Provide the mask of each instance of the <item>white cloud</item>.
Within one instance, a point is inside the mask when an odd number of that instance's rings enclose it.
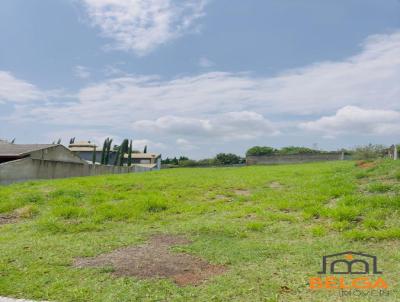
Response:
[[[86,79],[90,78],[91,74],[88,69],[89,68],[79,65],[78,65],[74,67],[74,75],[79,78],[82,79]]]
[[[76,102],[70,102],[63,105],[50,105],[32,108],[29,112],[25,111],[21,114],[39,117],[52,123],[98,125],[118,128],[121,123],[130,123],[140,120],[152,120],[167,116],[182,116],[203,120],[213,115],[229,112],[251,111],[267,117],[278,114],[283,115],[299,116],[309,114],[329,114],[344,106],[376,107],[378,103],[381,109],[400,109],[400,32],[389,35],[381,35],[368,39],[362,53],[340,62],[326,62],[287,72],[275,77],[258,77],[243,73],[213,72],[167,80],[162,80],[156,76],[129,76],[112,79],[90,85],[79,91]]]
[[[206,4],[206,0],[81,0],[86,7],[88,15],[93,25],[99,27],[102,33],[105,37],[113,39],[115,42],[112,47],[120,50],[133,51],[140,55],[146,54],[155,48],[187,33],[194,29],[195,21],[204,15],[204,8]]]
[[[18,79],[9,72],[0,70],[0,103],[5,102],[19,103],[46,99],[46,94],[38,89],[36,86],[23,80]]]
[[[324,62],[298,69],[289,71],[273,77],[256,76],[248,73],[211,72],[169,79],[163,79],[157,76],[143,76],[127,75],[88,85],[76,93],[75,99],[55,103],[53,97],[40,105],[19,107],[13,115],[14,120],[20,121],[26,118],[43,123],[74,127],[78,126],[93,129],[107,129],[114,133],[126,133],[134,125],[137,132],[133,133],[133,137],[147,138],[168,145],[180,138],[187,140],[205,148],[211,144],[223,143],[240,139],[254,139],[276,133],[277,129],[288,134],[297,134],[299,129],[291,126],[311,114],[316,117],[316,124],[321,116],[330,117],[340,108],[378,108],[383,111],[400,111],[400,31],[392,34],[375,36],[368,38],[359,54],[337,62]],[[397,128],[395,122],[376,121],[373,128],[366,127],[366,133],[373,135],[382,135]],[[325,137],[341,131],[340,127],[329,124],[331,131],[325,133]],[[35,99],[41,92],[32,85],[28,84]],[[303,129],[311,130],[313,124],[304,123]],[[151,134],[142,137],[142,131],[153,130]],[[350,128],[361,129],[360,122]],[[341,119],[344,112],[339,110],[337,114]],[[12,89],[13,94],[21,89]],[[274,119],[273,125],[269,120]]]
[[[252,139],[258,137],[274,135],[278,134],[278,131],[273,124],[258,113],[246,111],[240,112],[231,112],[214,116],[208,119],[193,118],[172,116],[166,116],[153,120],[143,120],[135,122],[133,125],[135,129],[157,133],[165,133],[169,135],[209,138],[213,137],[225,140],[248,139]],[[180,141],[182,144],[182,137]]]
[[[177,145],[179,149],[189,151],[187,150],[192,150],[197,149],[197,146],[189,141],[189,140],[181,138],[178,138],[176,141],[176,145]]]
[[[215,65],[215,63],[209,59],[205,57],[202,57],[200,58],[198,63],[200,67],[204,68],[208,68],[216,66]]]
[[[148,152],[152,152],[152,150],[157,150],[166,148],[164,144],[159,142],[155,142],[151,140],[147,139],[138,139],[132,141],[133,149],[136,150],[142,151],[146,145],[148,148]]]
[[[335,137],[336,135],[343,134],[378,135],[392,135],[400,132],[400,112],[391,110],[364,109],[353,106],[347,106],[338,110],[335,115],[322,117],[315,121],[306,122],[299,125],[301,129],[325,133],[329,137]]]

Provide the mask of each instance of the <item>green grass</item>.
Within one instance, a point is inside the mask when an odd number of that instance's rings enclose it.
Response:
[[[379,301],[400,301],[400,294],[397,289],[400,267],[400,203],[399,186],[400,162],[379,161],[375,167],[366,169],[358,168],[354,162],[339,162],[234,168],[174,169],[141,174],[103,176],[47,181],[35,181],[0,187],[0,213],[13,213],[21,217],[19,223],[0,226],[0,295],[54,301],[286,301],[339,301],[337,295],[331,292],[310,292],[307,287],[308,278],[318,275],[322,255],[350,250],[367,252],[378,256],[380,268],[392,291],[390,297],[379,297]],[[111,276],[112,268],[91,269],[78,269],[70,266],[75,257],[92,256],[111,251],[120,247],[142,243],[156,233],[182,234],[194,242],[176,249],[207,259],[211,263],[228,265],[228,272],[199,286],[178,287],[168,279],[142,280],[134,278],[117,278]],[[347,301],[377,301],[375,297],[370,298],[348,298]],[[247,190],[251,195],[236,194],[237,190]],[[279,183],[280,187],[272,188],[271,182]]]

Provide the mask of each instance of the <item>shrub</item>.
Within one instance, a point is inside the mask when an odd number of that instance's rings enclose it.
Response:
[[[277,151],[274,148],[266,146],[255,146],[247,150],[246,155],[247,156],[254,156],[267,155],[271,155],[275,153]]]
[[[300,154],[311,154],[320,153],[320,151],[304,147],[288,146],[289,147],[284,147],[277,151],[277,154],[285,155]]]
[[[230,153],[220,153],[216,155],[215,160],[216,163],[222,165],[226,165],[239,164],[243,162],[243,160],[240,156]]]
[[[384,156],[386,151],[386,147],[382,145],[378,145],[368,144],[370,145],[356,147],[354,151],[353,150],[353,155],[354,159],[361,160],[368,160],[380,158]]]

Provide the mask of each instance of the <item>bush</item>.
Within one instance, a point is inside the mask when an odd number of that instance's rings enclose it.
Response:
[[[243,163],[243,159],[239,156],[231,153],[218,153],[215,158],[215,162],[220,165],[230,165]]]
[[[321,153],[321,151],[316,150],[304,147],[288,146],[289,147],[284,147],[277,151],[277,154],[285,155],[300,154],[310,154]]]
[[[322,153],[322,151],[312,149],[304,147],[300,147],[292,146],[284,147],[280,149],[275,149],[271,147],[265,146],[255,146],[247,150],[246,155],[246,156],[250,156],[271,155],[276,154],[283,155],[304,154],[309,154]]]
[[[277,151],[274,148],[266,146],[255,146],[247,150],[246,155],[247,156],[254,156],[267,155],[271,155],[275,153]]]
[[[356,147],[353,153],[353,155],[354,159],[361,160],[370,160],[380,158],[385,156],[386,151],[386,147],[382,145],[378,145],[368,144],[370,145]]]

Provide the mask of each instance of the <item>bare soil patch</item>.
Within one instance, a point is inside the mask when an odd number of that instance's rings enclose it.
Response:
[[[77,258],[74,262],[74,267],[82,268],[85,267],[113,267],[112,274],[116,276],[134,276],[140,278],[170,278],[177,284],[181,286],[190,285],[198,285],[212,276],[221,274],[226,271],[226,267],[221,265],[213,265],[202,259],[185,253],[175,253],[169,250],[171,246],[188,244],[191,242],[185,238],[180,236],[164,235],[157,235],[145,244],[137,246],[121,248],[109,253],[90,258]]]
[[[0,225],[10,224],[12,223],[16,223],[18,219],[18,217],[16,215],[12,214],[0,214]]]
[[[276,181],[272,181],[274,182],[269,183],[269,187],[273,189],[278,189],[283,188],[283,185],[280,183]]]
[[[250,196],[251,194],[252,193],[248,190],[242,189],[238,189],[234,190],[234,192],[236,195],[243,196]]]
[[[326,207],[329,208],[335,208],[337,205],[340,199],[341,198],[332,198],[327,202]]]
[[[359,161],[356,163],[357,167],[364,169],[372,168],[376,166],[376,163],[374,162]]]

